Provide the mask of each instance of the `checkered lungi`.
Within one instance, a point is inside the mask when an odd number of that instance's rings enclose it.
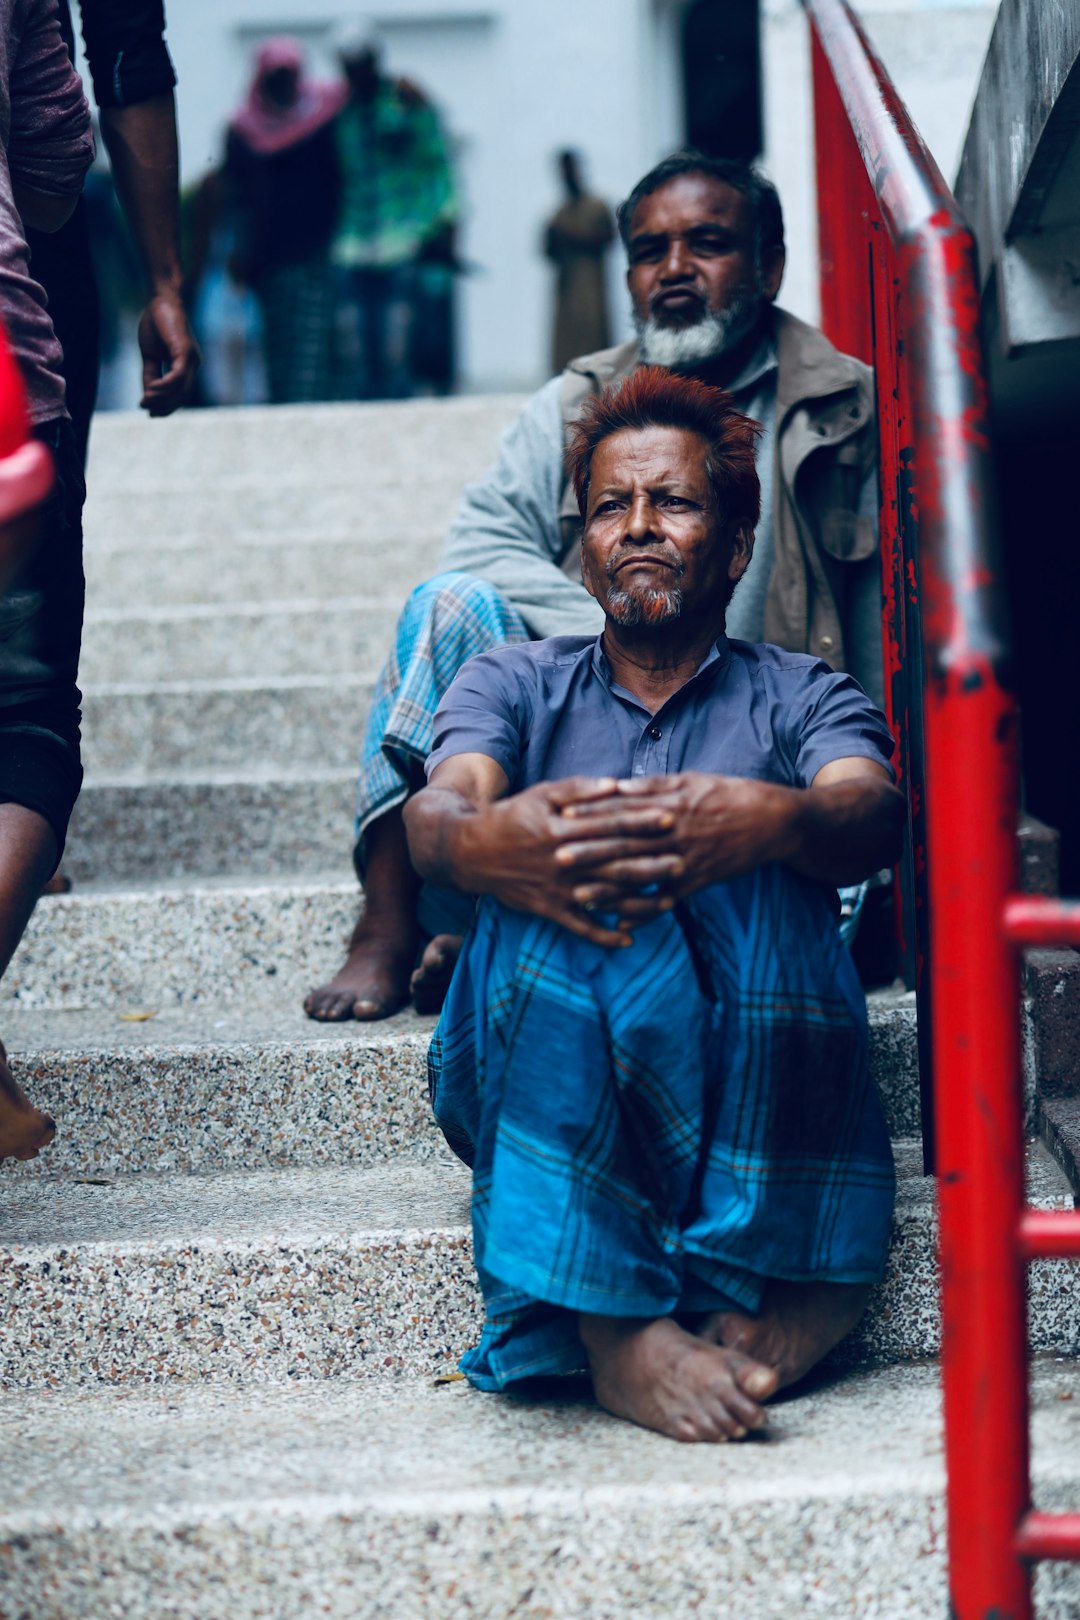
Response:
[[[494,1390],[523,1377],[578,1371],[585,1365],[574,1312],[646,1317],[733,1307],[756,1312],[768,1278],[864,1283],[880,1277],[889,1238],[895,1182],[890,1144],[879,1099],[868,1074],[865,999],[835,923],[835,893],[772,864],[726,884],[713,886],[638,930],[632,947],[609,950],[579,939],[551,922],[482,899],[432,1044],[429,1073],[434,1111],[451,1147],[474,1168],[473,1234],[487,1317],[480,1344],[460,1364],[475,1385]]]
[[[357,787],[354,863],[362,881],[365,867],[364,832],[369,824],[406,799],[408,792],[422,782],[422,766],[432,748],[434,718],[439,702],[462,665],[472,656],[498,645],[530,640],[524,621],[509,601],[485,581],[461,572],[445,572],[418,586],[407,600],[398,621],[394,645],[377,682],[362,748]]]
[[[260,278],[258,292],[264,318],[264,350],[271,403],[299,403],[327,401],[333,397],[332,368],[335,309],[331,269],[322,258],[311,261],[278,267]]]

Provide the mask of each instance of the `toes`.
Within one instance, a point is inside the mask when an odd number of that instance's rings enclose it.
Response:
[[[354,1000],[349,1010],[344,1016],[351,1016],[360,1021],[371,1021],[380,1020],[391,1016],[395,1009],[393,1004],[380,1000],[365,997]]]
[[[755,1402],[767,1399],[776,1392],[779,1384],[779,1372],[777,1368],[765,1365],[735,1351],[729,1351],[729,1362],[737,1387]]]
[[[354,997],[352,993],[324,989],[320,988],[310,993],[304,1002],[304,1010],[308,1017],[318,1021],[343,1021],[353,1016]]]

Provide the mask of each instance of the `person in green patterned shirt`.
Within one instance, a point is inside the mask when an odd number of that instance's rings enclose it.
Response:
[[[341,32],[335,42],[350,92],[336,123],[342,199],[330,255],[339,275],[343,333],[343,397],[361,399],[408,397],[414,390],[410,351],[415,318],[418,271],[425,265],[454,265],[457,204],[452,171],[437,114],[425,96],[409,80],[388,78],[380,72],[380,46],[362,24]]]

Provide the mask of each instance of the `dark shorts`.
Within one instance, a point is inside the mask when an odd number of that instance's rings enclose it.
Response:
[[[0,802],[18,803],[37,812],[51,824],[62,853],[70,817],[83,780],[80,758],[80,691],[76,685],[84,605],[82,538],[83,475],[71,422],[65,418],[38,425],[33,432],[54,451],[57,479],[54,491],[41,516],[41,531],[33,561],[15,586],[0,598]]]

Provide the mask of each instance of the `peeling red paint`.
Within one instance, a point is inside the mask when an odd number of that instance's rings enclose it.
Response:
[[[987,393],[979,329],[979,294],[971,235],[847,0],[804,0],[811,22],[822,244],[829,246],[822,279],[823,325],[836,343],[875,364],[880,441],[883,640],[888,714],[910,807],[913,886],[896,894],[905,934],[913,936],[921,1034],[932,987],[938,1155],[951,1606],[956,1620],[1032,1620],[1028,1558],[1080,1555],[1080,1517],[1030,1514],[1025,1278],[1023,1241],[1080,1245],[1080,1217],[1051,1232],[1020,1218],[1024,1204],[1017,947],[1023,942],[1080,942],[1080,906],[1016,898],[1017,724],[991,522]],[[932,908],[933,956],[926,949]]]

